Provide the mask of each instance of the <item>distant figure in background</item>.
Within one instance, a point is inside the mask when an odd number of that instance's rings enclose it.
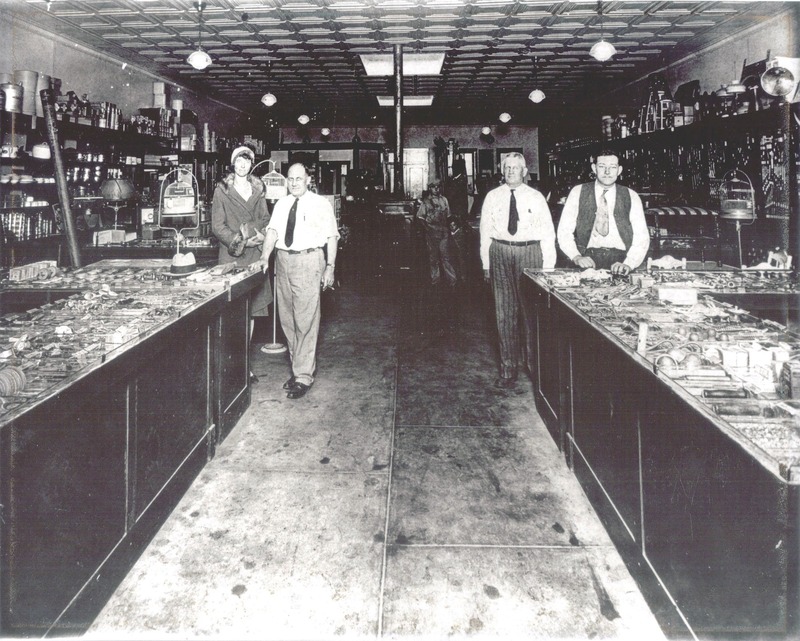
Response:
[[[612,274],[627,275],[644,261],[649,248],[650,238],[640,197],[636,192],[622,185],[615,185],[622,172],[622,167],[615,151],[601,149],[591,166],[597,178],[593,183],[585,183],[572,188],[562,210],[558,228],[558,240],[561,251],[576,265],[581,268],[611,269]]]
[[[468,231],[462,223],[458,216],[452,215],[448,217],[448,227],[447,248],[445,256],[445,273],[449,273],[449,277],[455,284],[458,288],[466,283],[468,276],[468,266],[469,244]]]
[[[267,230],[261,258],[262,269],[266,271],[271,253],[276,247],[275,274],[278,306],[281,326],[287,339],[292,371],[291,376],[283,385],[289,399],[299,399],[307,393],[315,379],[317,342],[321,315],[320,292],[334,285],[334,272],[339,236],[337,223],[332,206],[326,198],[308,190],[313,180],[304,165],[296,163],[289,167],[287,174],[289,193],[276,202]]]
[[[427,251],[429,260],[431,284],[435,286],[440,283],[442,272],[445,271],[445,279],[449,285],[453,285],[455,281],[452,274],[448,274],[443,265],[450,261],[447,257],[448,221],[450,214],[449,202],[441,193],[441,186],[439,181],[431,181],[428,185],[428,189],[417,212],[417,218],[424,226]]]
[[[220,242],[219,263],[223,264],[235,262],[242,267],[257,262],[261,257],[261,247],[265,237],[264,233],[271,216],[264,194],[264,183],[250,174],[255,158],[253,150],[242,145],[232,152],[231,163],[233,170],[216,186],[212,201],[212,232]],[[252,337],[255,316],[269,316],[268,306],[272,301],[272,291],[269,278],[264,278],[263,284],[252,293],[251,304],[250,336]],[[256,382],[256,377],[251,373],[251,379]]]
[[[496,386],[506,389],[513,387],[518,376],[522,337],[526,337],[523,343],[527,351],[528,339],[527,323],[521,318],[524,314],[520,288],[523,270],[527,268],[553,268],[556,260],[555,232],[549,208],[543,194],[524,183],[528,171],[526,162],[522,153],[514,152],[504,157],[501,169],[506,183],[489,192],[484,200],[480,222],[480,253],[486,281],[491,283],[494,296],[496,320],[500,347],[500,376],[495,382]]]

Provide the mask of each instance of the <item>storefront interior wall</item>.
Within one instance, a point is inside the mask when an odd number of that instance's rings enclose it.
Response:
[[[728,37],[718,43],[667,68],[662,71],[670,89],[674,93],[681,84],[699,79],[701,92],[712,93],[740,78],[744,63],[750,64],[766,60],[768,55],[773,56],[796,57],[800,55],[798,37],[800,29],[800,6],[777,15],[766,14],[755,22],[751,27]],[[630,95],[642,100],[647,94],[648,78],[643,79],[612,94],[612,98],[618,101],[630,101]],[[627,104],[627,108],[638,108],[639,103]],[[625,103],[621,102],[624,109]]]
[[[121,62],[65,40],[18,20],[9,12],[4,12],[0,18],[0,72],[10,73],[21,70],[34,71],[61,80],[61,94],[73,91],[80,97],[86,95],[91,102],[113,102],[126,118],[138,114],[140,109],[153,107],[153,83],[162,79],[128,65],[123,69]],[[208,122],[211,130],[221,137],[228,137],[248,126],[247,117],[240,111],[168,83],[171,99],[183,100],[183,108],[195,111],[201,123]]]

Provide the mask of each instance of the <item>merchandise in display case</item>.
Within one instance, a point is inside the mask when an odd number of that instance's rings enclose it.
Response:
[[[603,270],[529,270],[522,281],[530,336],[528,358],[538,410],[668,635],[702,638],[796,638],[800,608],[799,537],[796,518],[800,508],[800,344],[797,278],[786,269],[705,271],[655,270],[618,278]]]

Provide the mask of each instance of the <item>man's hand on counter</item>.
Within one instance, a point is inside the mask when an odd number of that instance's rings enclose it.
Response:
[[[627,276],[631,271],[631,267],[622,262],[612,263],[610,270],[612,274],[616,275]]]
[[[586,269],[595,268],[595,263],[591,257],[580,255],[572,259],[576,265],[582,269]]]
[[[257,261],[256,261],[251,265],[257,266],[260,271],[262,271],[262,273],[266,273],[269,267],[269,261],[262,258]]]

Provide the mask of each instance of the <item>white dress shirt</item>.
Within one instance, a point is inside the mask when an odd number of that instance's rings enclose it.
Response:
[[[535,189],[525,184],[515,187],[514,192],[519,219],[517,233],[513,236],[508,233],[508,223],[511,189],[504,184],[488,192],[482,206],[480,221],[480,256],[484,271],[489,269],[489,249],[492,239],[516,242],[539,241],[542,254],[544,268],[551,268],[555,266],[556,257],[555,242],[555,231],[549,207],[543,195]]]
[[[623,262],[633,270],[643,262],[649,248],[650,238],[640,196],[630,189],[631,208],[629,217],[633,232],[631,245]],[[563,208],[558,228],[558,243],[565,255],[571,260],[580,254],[575,241],[575,232],[579,209],[581,185],[577,185],[571,189]],[[586,248],[613,248],[625,251],[626,247],[618,231],[614,214],[617,190],[615,184],[608,188],[595,180],[595,202],[599,201],[604,190],[608,189],[606,196],[609,214],[609,234],[602,236],[593,228]]]
[[[280,198],[276,203],[270,220],[266,229],[273,229],[277,234],[276,248],[285,250],[289,249],[297,251],[325,246],[329,237],[339,238],[338,227],[333,209],[328,199],[311,191],[306,191],[299,199],[298,203],[292,247],[286,247],[284,239],[287,225],[289,212],[295,200],[295,196],[289,195]]]

